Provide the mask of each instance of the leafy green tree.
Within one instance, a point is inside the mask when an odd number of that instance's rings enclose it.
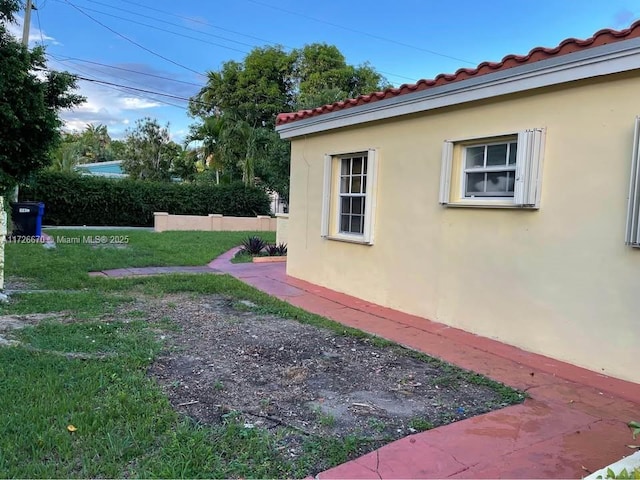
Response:
[[[126,145],[124,141],[118,140],[111,140],[110,146],[112,159],[115,160],[123,160],[125,155],[125,151]]]
[[[122,168],[131,178],[158,181],[171,181],[172,166],[179,160],[183,150],[181,146],[171,140],[168,125],[162,128],[157,120],[146,117],[137,121],[135,127],[127,132],[125,139],[125,147]]]
[[[301,107],[312,108],[324,104],[326,100],[340,100],[389,87],[387,80],[368,64],[357,66],[349,65],[337,47],[323,43],[314,43],[287,53],[280,47],[266,47],[253,49],[242,62],[230,61],[223,64],[221,70],[209,72],[207,84],[190,102],[190,112],[193,116],[203,118],[231,113],[236,118],[247,122],[253,127],[274,127],[276,114]]]
[[[79,163],[79,159],[81,154],[79,144],[79,139],[80,135],[77,133],[62,132],[59,140],[49,153],[50,163],[49,168],[54,171],[64,171],[69,172],[73,170],[75,166]]]
[[[191,151],[186,150],[176,143],[172,142],[173,146],[178,147],[176,151],[177,153],[173,161],[171,171],[172,176],[179,178],[186,182],[193,182],[198,172],[197,163],[197,158],[193,155]]]
[[[111,140],[106,126],[101,124],[98,125],[88,124],[85,129],[80,133],[63,133],[60,141],[50,153],[52,160],[52,169],[55,171],[72,171],[74,166],[79,164],[109,161],[113,159],[113,153],[111,147]]]
[[[202,143],[200,156],[208,159],[212,155],[216,162],[216,168],[229,177],[239,173],[247,185],[253,184],[257,177],[261,184],[288,199],[289,158],[290,147],[288,142],[280,139],[273,131],[276,114],[302,108],[311,108],[388,87],[388,82],[368,64],[357,66],[349,65],[337,47],[325,44],[312,44],[288,53],[280,47],[266,47],[253,49],[242,62],[225,62],[220,71],[209,72],[207,85],[190,101],[190,114],[200,120],[192,128],[192,138]]]
[[[208,80],[206,85],[190,102],[190,114],[203,118],[224,113],[230,113],[254,127],[267,126],[274,127],[276,115],[283,111],[289,111],[293,105],[292,74],[295,58],[292,54],[284,52],[282,47],[253,48],[242,63],[233,61],[225,62],[221,70],[208,72]]]
[[[80,145],[78,141],[70,140],[71,135],[65,135],[62,140],[50,154],[51,160],[51,164],[49,168],[54,171],[65,172],[72,172],[79,163],[79,160],[81,156]]]
[[[84,101],[83,97],[70,93],[76,86],[76,78],[65,72],[47,71],[43,47],[38,47],[30,50],[14,39],[7,31],[7,24],[14,22],[14,16],[21,6],[18,0],[0,0],[0,102],[0,184],[0,190],[4,193],[11,187],[26,180],[32,172],[47,166],[52,161],[47,152],[60,140],[59,126],[63,125],[58,115],[61,109],[70,108]]]
[[[82,151],[81,157],[81,163],[88,163],[109,161],[113,159],[113,155],[111,149],[111,139],[106,125],[100,124],[96,125],[88,124],[80,136],[79,140]]]
[[[296,59],[294,71],[294,76],[297,93],[295,100],[295,109],[307,109],[357,96],[361,94],[377,91],[389,86],[388,82],[368,64],[358,66],[348,65],[345,58],[336,46],[321,43],[309,44],[294,52]]]
[[[268,189],[277,192],[287,202],[289,198],[290,155],[290,143],[280,139],[278,134],[274,130],[263,128],[258,130],[258,152],[257,156],[258,160],[255,169],[258,184],[264,186]]]

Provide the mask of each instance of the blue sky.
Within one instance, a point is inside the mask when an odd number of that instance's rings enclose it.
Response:
[[[525,54],[536,46],[554,47],[566,37],[586,38],[602,28],[624,29],[640,17],[640,4],[633,0],[538,0],[534,2],[495,0],[484,2],[464,0],[409,0],[396,4],[375,0],[325,1],[287,0],[237,0],[233,2],[157,0],[33,0],[38,10],[32,14],[30,44],[46,44],[50,68],[67,70],[84,77],[171,95],[175,98],[82,81],[80,91],[89,99],[85,105],[63,115],[69,129],[81,129],[88,123],[105,123],[113,137],[118,138],[139,118],[150,116],[170,125],[170,130],[177,141],[181,141],[193,121],[186,113],[186,98],[196,93],[204,83],[206,71],[218,70],[226,60],[240,60],[255,46],[279,44],[288,49],[315,42],[335,44],[352,64],[368,62],[395,85],[433,77],[439,73],[450,73],[462,67],[472,67],[483,61],[498,61],[507,54]],[[19,24],[14,29],[21,32]]]

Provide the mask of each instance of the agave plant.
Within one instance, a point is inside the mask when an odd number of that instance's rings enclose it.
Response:
[[[287,252],[287,244],[285,243],[281,243],[279,244],[270,244],[266,246],[265,250],[269,256],[286,256]]]
[[[251,236],[242,241],[242,252],[249,255],[259,255],[266,246],[266,242],[257,236]]]

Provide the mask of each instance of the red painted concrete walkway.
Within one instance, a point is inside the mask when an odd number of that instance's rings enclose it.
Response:
[[[286,276],[284,264],[230,264],[234,249],[208,264],[213,271],[227,273],[265,292],[311,312],[394,341],[525,391],[531,396],[524,403],[407,437],[385,446],[376,451],[320,474],[319,479],[456,478],[580,478],[633,452],[627,445],[633,443],[627,422],[640,419],[640,385],[611,378],[424,319],[379,306]]]

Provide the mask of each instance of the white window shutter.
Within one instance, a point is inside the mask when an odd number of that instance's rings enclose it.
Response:
[[[453,142],[448,141],[444,141],[442,149],[441,168],[440,188],[439,195],[439,203],[444,205],[449,204],[451,183],[451,177],[453,157]]]
[[[640,248],[640,117],[636,117],[633,143],[631,167],[631,173],[626,227],[625,244]]]
[[[528,207],[539,208],[541,192],[542,168],[544,145],[544,139],[545,133],[544,129],[534,129],[518,132],[516,168],[514,192],[514,204],[523,207]]]
[[[323,190],[321,220],[321,237],[328,237],[329,233],[329,219],[330,213],[331,191],[332,169],[332,164],[333,160],[331,155],[325,155],[324,160],[324,167]]]
[[[374,225],[376,206],[377,177],[378,173],[378,161],[376,149],[370,149],[367,153],[367,169],[366,182],[365,213],[363,235],[364,242],[370,245],[373,245],[374,229]]]

